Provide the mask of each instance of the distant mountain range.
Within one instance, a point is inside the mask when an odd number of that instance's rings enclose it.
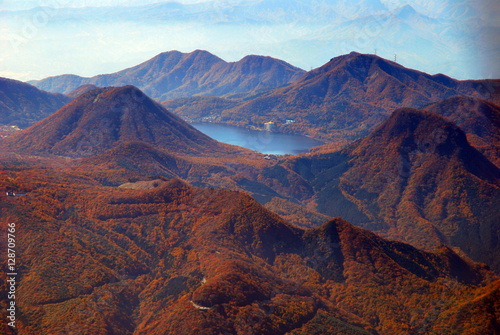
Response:
[[[49,116],[71,100],[71,99],[60,94],[54,94],[42,91],[31,85],[18,81],[5,78],[0,78],[0,125],[15,125],[21,128],[25,128]]]
[[[495,104],[500,103],[500,80],[476,80],[460,81],[441,75],[431,75],[403,67],[396,63],[376,56],[352,53],[334,59],[320,68],[311,71],[290,85],[265,92],[253,98],[243,100],[206,97],[200,97],[168,100],[162,103],[165,107],[184,118],[199,121],[209,118],[217,122],[227,123],[245,127],[262,127],[265,122],[274,121],[279,132],[302,134],[329,141],[332,148],[338,148],[367,135],[389,116],[394,109],[403,107],[422,108],[434,104],[443,104],[443,106],[434,108],[434,111],[463,126],[469,137],[477,138],[471,144],[484,148],[483,152],[493,161],[497,162],[500,156],[493,139],[499,131],[498,124],[498,108]],[[475,117],[483,114],[480,120]]]
[[[28,54],[28,45],[19,45],[19,50],[26,58],[24,67],[14,61],[16,55],[13,50],[4,50],[5,66],[19,76],[27,72],[38,78],[59,73],[110,73],[111,64],[134,64],[138,59],[161,52],[162,45],[173,49],[184,50],[192,46],[209,50],[225,59],[238,60],[250,49],[281,59],[304,69],[321,66],[330,58],[351,52],[374,53],[393,60],[395,54],[403,65],[430,73],[443,73],[459,79],[500,78],[498,11],[493,0],[473,1],[462,0],[441,2],[419,1],[406,2],[383,0],[330,1],[306,2],[300,0],[276,1],[241,0],[237,2],[202,1],[185,3],[157,1],[127,3],[88,1],[71,1],[71,7],[61,4],[46,25],[37,28],[46,38],[47,48],[38,50],[37,56]],[[50,7],[38,7],[31,1],[16,1],[12,4],[4,4],[0,19],[6,26],[5,35],[13,38],[22,32],[24,21],[42,13],[54,13]],[[61,43],[79,52],[55,54],[50,52]],[[95,48],[103,43],[141,46],[134,48]],[[123,83],[119,85],[132,84],[144,90],[138,83]],[[80,22],[86,22],[89,26],[83,27]],[[68,36],[79,36],[78,40]]]
[[[228,63],[206,51],[197,50],[187,54],[176,51],[162,53],[143,63],[131,68],[111,74],[100,75],[90,78],[85,78],[73,75],[65,75],[47,78],[39,81],[30,81],[29,83],[41,89],[53,92],[67,94],[85,84],[92,84],[100,87],[132,85],[136,86],[149,96],[160,101],[175,98],[188,97],[198,95],[225,96],[225,95],[248,96],[266,90],[282,86],[297,80],[305,71],[279,60],[262,56],[248,56],[235,63]]]

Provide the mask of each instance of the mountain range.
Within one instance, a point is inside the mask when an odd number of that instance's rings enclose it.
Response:
[[[313,206],[321,213],[331,216],[340,216],[359,226],[375,231],[381,235],[392,239],[405,241],[421,248],[432,250],[443,244],[457,247],[474,260],[484,262],[499,271],[500,248],[496,236],[500,228],[500,169],[470,145],[464,132],[455,125],[437,114],[413,109],[401,109],[394,112],[391,117],[364,139],[357,141],[340,151],[319,152],[291,158],[285,162],[264,170],[262,174],[270,185],[279,184],[293,192],[294,187],[289,180],[296,180],[299,174],[302,188],[305,180],[314,192],[303,193],[300,200]]]
[[[276,100],[296,106],[309,106],[327,101],[354,101],[381,110],[399,105],[421,105],[441,97],[450,97],[426,106],[425,110],[405,109],[398,111],[365,138],[338,152],[335,143],[317,148],[309,155],[290,158],[280,162],[265,161],[263,156],[217,142],[199,132],[149,98],[133,86],[91,89],[43,121],[2,141],[3,148],[21,153],[90,158],[82,161],[85,173],[110,185],[157,175],[180,178],[200,186],[221,187],[248,192],[270,208],[290,210],[299,203],[330,217],[340,216],[359,226],[370,229],[386,237],[407,242],[424,249],[433,250],[443,244],[454,246],[476,261],[485,262],[498,272],[498,244],[493,237],[498,230],[500,170],[467,142],[467,136],[494,162],[496,157],[499,112],[496,104],[470,96],[487,95],[493,102],[498,97],[487,81],[460,82],[446,77],[431,76],[407,69],[374,56],[352,54],[332,61],[324,67],[310,72],[292,85],[265,93],[243,105]],[[289,219],[304,226],[312,226],[301,218],[300,209],[293,209]],[[228,99],[199,97],[202,104],[212,98],[213,106],[224,106]],[[386,75],[376,75],[375,84],[366,84],[366,75],[383,69]],[[308,120],[322,124],[314,114],[320,109],[310,108],[304,114]],[[367,123],[367,115],[349,113],[347,108],[344,116]],[[450,123],[449,119],[456,120],[469,134]],[[350,119],[343,124],[351,128],[358,123]],[[322,112],[325,117],[338,117],[339,113]],[[300,118],[296,118],[291,127],[301,126]],[[353,141],[343,131],[344,142]],[[296,202],[291,207],[282,201]],[[346,78],[346,83],[339,82],[338,77]],[[198,98],[185,98],[193,103]],[[384,87],[381,94],[376,85]],[[240,106],[230,110],[235,114]],[[372,117],[373,128],[378,125]]]
[[[331,333],[370,334],[406,332],[420,334],[436,330],[468,333],[492,333],[498,326],[499,280],[486,267],[462,259],[446,246],[434,253],[423,252],[403,243],[388,241],[338,218],[330,221],[315,229],[303,230],[292,226],[248,196],[239,192],[193,188],[175,179],[150,183],[151,187],[104,187],[89,181],[82,184],[66,173],[57,175],[48,170],[14,170],[4,165],[0,185],[1,190],[24,187],[29,196],[24,202],[14,198],[4,199],[0,216],[3,229],[7,222],[17,222],[17,251],[23,260],[18,266],[22,276],[18,277],[16,299],[18,318],[16,327],[22,334],[40,334],[86,332],[105,334],[172,334],[223,333],[294,334]],[[1,278],[2,314],[5,318],[8,286]]]
[[[353,53],[337,57],[318,69],[312,70],[295,82],[285,87],[272,90],[231,109],[221,112],[218,121],[243,125],[259,125],[270,120],[277,122],[280,131],[304,134],[333,141],[349,141],[365,136],[390,115],[394,109],[402,107],[418,108],[453,96],[467,96],[485,99],[498,103],[500,94],[499,81],[458,81],[443,75],[431,75],[407,68],[377,56]],[[295,120],[294,124],[286,124],[287,119]]]
[[[100,87],[132,85],[136,86],[149,96],[159,101],[198,95],[224,96],[228,95],[245,96],[254,94],[267,89],[283,86],[298,79],[305,71],[290,65],[283,61],[269,57],[250,55],[237,62],[226,62],[204,50],[197,50],[187,54],[176,51],[162,53],[145,62],[131,68],[114,73],[87,78],[80,77],[75,75],[65,75],[47,78],[39,81],[30,81],[29,83],[43,90],[66,94],[85,84],[92,84]]]
[[[108,88],[93,84],[63,89],[69,102],[48,117],[0,141],[0,228],[5,229],[16,223],[16,282],[17,330],[24,334],[85,333],[118,334],[437,334],[441,333],[494,334],[500,330],[500,245],[500,168],[493,162],[498,162],[499,80],[460,81],[441,75],[431,76],[372,55],[351,54],[333,59],[322,67],[303,74],[289,86],[270,79],[277,73],[276,60],[258,57],[226,65],[209,53],[198,51],[191,54],[166,53],[130,71],[134,77],[154,81],[156,71],[170,73],[156,87],[166,87],[182,76],[187,82],[205,83],[205,92],[225,92],[225,96],[190,96],[165,102],[163,106],[132,85]],[[275,120],[280,131],[328,138],[332,142],[296,156],[263,155],[250,150],[221,143],[203,134],[163,107],[169,105],[185,118],[211,116],[220,121],[259,127],[264,121]],[[1,316],[7,318],[9,282],[0,277]],[[202,76],[200,69],[217,67],[219,63],[225,70]],[[256,72],[274,89],[259,88]],[[199,86],[183,83],[176,92]],[[13,328],[4,326],[2,333],[13,334]],[[27,83],[22,87],[43,93]],[[6,239],[0,246],[6,252]]]
[[[274,121],[279,132],[300,134],[327,141],[331,148],[340,148],[353,141],[369,134],[397,108],[406,107],[429,109],[462,126],[475,146],[488,156],[491,161],[497,162],[499,158],[495,137],[500,130],[498,126],[498,104],[500,100],[500,80],[459,81],[442,75],[430,75],[403,67],[396,63],[376,56],[352,53],[333,59],[322,67],[311,71],[290,85],[265,92],[253,98],[243,100],[206,97],[200,97],[169,100],[161,103],[168,109],[186,119],[200,121],[209,118],[215,122],[227,123],[243,127],[254,127],[261,128],[265,122]],[[432,104],[444,104],[441,108]]]

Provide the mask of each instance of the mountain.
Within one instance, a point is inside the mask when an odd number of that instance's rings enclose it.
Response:
[[[306,181],[313,191],[298,200],[329,216],[340,216],[359,226],[372,230],[385,237],[410,243],[415,246],[429,250],[434,250],[443,244],[454,246],[476,261],[484,262],[500,273],[500,245],[496,237],[500,229],[500,170],[467,142],[466,134],[453,123],[434,113],[413,109],[399,109],[366,138],[357,141],[340,151],[315,153],[291,158],[287,161],[262,172],[269,185],[277,184],[293,189],[292,180]]]
[[[15,125],[21,128],[26,128],[48,116],[70,101],[71,99],[59,94],[53,94],[42,91],[31,85],[18,81],[5,78],[0,78],[0,125]]]
[[[211,120],[221,115],[222,112],[238,106],[242,104],[242,99],[233,99],[216,97],[200,96],[195,97],[181,98],[163,101],[161,103],[164,107],[186,120],[201,122],[206,121],[207,119]]]
[[[9,222],[16,223],[16,254],[22,255],[22,262],[15,265],[21,274],[16,277],[16,329],[23,334],[85,333],[106,334],[276,334],[347,333],[351,334],[428,333],[435,329],[465,333],[493,333],[498,325],[498,299],[500,284],[498,278],[481,265],[466,261],[445,246],[435,253],[424,252],[403,243],[388,241],[338,218],[330,221],[315,229],[303,230],[292,226],[245,194],[231,191],[193,188],[177,180],[129,185],[125,188],[105,187],[61,171],[58,175],[47,169],[11,168],[5,166],[0,179],[0,195],[8,189],[24,190],[29,195],[23,199],[7,197],[1,204],[0,221],[4,230]],[[8,282],[0,278],[2,317],[6,317]]]
[[[67,96],[73,99],[76,98],[82,94],[94,89],[98,88],[98,87],[92,84],[85,84],[66,94],[66,96]]]
[[[499,106],[480,99],[465,97],[456,97],[443,100],[425,107],[423,109],[443,116],[457,124],[467,135],[468,142],[482,153],[491,161],[500,167],[500,108]]]
[[[67,94],[82,85],[87,84],[92,84],[100,87],[133,85],[144,91],[147,95],[159,101],[196,95],[211,95],[220,96],[236,94],[246,96],[260,91],[283,86],[298,79],[305,72],[282,61],[270,57],[258,56],[248,56],[237,62],[226,62],[204,50],[197,50],[187,54],[176,51],[162,53],[145,62],[138,65],[115,73],[86,78],[73,75],[67,75],[52,77],[30,83],[47,91]]]
[[[277,125],[279,131],[287,133],[297,133],[344,144],[367,135],[389,116],[394,109],[404,107],[418,108],[453,96],[466,96],[497,101],[500,95],[500,80],[458,81],[440,74],[434,76],[404,67],[394,62],[372,55],[361,54],[353,52],[347,55],[336,57],[322,67],[312,70],[295,82],[285,87],[272,90],[233,108],[223,111],[216,117],[216,121],[241,125],[262,127],[265,122],[274,121]],[[286,123],[291,119],[295,123]]]
[[[189,153],[195,155],[201,155],[212,154],[225,151],[229,146],[218,142],[201,133],[176,116],[170,113],[139,90],[131,85],[117,88],[110,87],[91,90],[81,95],[55,113],[31,127],[15,134],[4,140],[9,149],[14,151],[35,154],[48,154],[77,157],[82,157],[102,153],[122,143],[134,141],[139,141],[152,144],[159,148],[167,149],[172,153]]]

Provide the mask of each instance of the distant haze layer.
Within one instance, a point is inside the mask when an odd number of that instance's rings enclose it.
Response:
[[[353,51],[377,54],[385,58],[395,59],[403,65],[433,74],[442,73],[460,79],[499,78],[499,2],[454,0],[436,2],[420,1],[359,0],[351,1],[261,1],[253,0],[223,1],[79,1],[53,0],[49,1],[0,1],[0,76],[21,80],[40,79],[49,76],[70,73],[86,76],[114,72],[139,63],[161,52],[171,50],[190,52],[196,49],[205,49],[220,56],[227,61],[236,61],[249,54],[267,55],[284,60],[305,70],[318,67],[333,57]]]

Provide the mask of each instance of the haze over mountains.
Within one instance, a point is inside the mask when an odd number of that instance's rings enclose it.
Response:
[[[4,28],[3,41],[5,45],[0,75],[22,80],[38,79],[64,73],[75,73],[89,77],[97,74],[114,72],[121,68],[126,68],[165,50],[180,50],[184,52],[198,48],[212,51],[224,59],[236,61],[251,53],[270,55],[307,70],[321,66],[330,58],[348,53],[353,50],[363,53],[375,53],[391,60],[396,53],[400,62],[406,66],[430,73],[444,73],[455,78],[464,79],[499,78],[499,10],[495,0],[474,1],[462,0],[433,2],[429,1],[407,1],[371,0],[306,2],[297,0],[281,1],[242,0],[235,2],[205,1],[156,1],[127,3],[112,1],[79,1],[48,3],[41,1],[3,1],[0,17]],[[31,37],[23,31],[24,23],[38,17],[49,17],[45,24],[36,26],[38,32]],[[50,52],[61,45],[66,45],[62,53]]]

